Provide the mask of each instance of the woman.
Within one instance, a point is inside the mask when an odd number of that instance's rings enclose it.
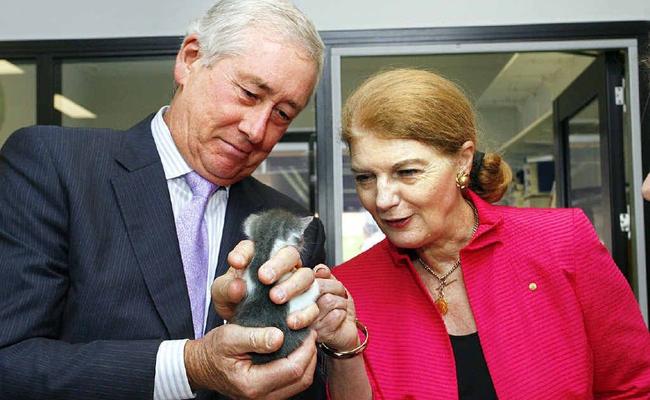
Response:
[[[358,196],[387,239],[332,271],[350,293],[345,303],[331,295],[320,297],[321,315],[325,315],[334,307],[347,310],[347,315],[336,328],[319,320],[315,326],[330,358],[329,390],[331,398],[420,399],[523,399],[650,398],[650,337],[632,292],[583,213],[577,209],[522,209],[491,205],[502,197],[512,177],[509,167],[497,154],[476,152],[477,135],[473,111],[463,94],[450,82],[430,72],[404,69],[381,73],[367,80],[347,101],[343,115],[343,139],[348,143]],[[357,318],[372,338],[364,351],[354,324]],[[328,276],[321,268],[317,276]]]

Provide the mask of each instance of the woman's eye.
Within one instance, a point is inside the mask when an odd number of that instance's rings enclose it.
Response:
[[[402,169],[398,171],[398,175],[401,177],[412,177],[418,174],[419,174],[420,170],[416,169]]]

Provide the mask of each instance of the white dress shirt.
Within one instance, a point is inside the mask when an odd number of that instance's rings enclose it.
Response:
[[[193,199],[191,190],[183,176],[193,169],[188,165],[179,152],[173,140],[169,129],[163,119],[163,114],[169,107],[165,106],[160,109],[151,122],[151,128],[156,147],[161,159],[170,195],[174,217],[177,218],[181,211]],[[157,354],[154,390],[154,400],[181,399],[194,398],[195,394],[191,390],[187,377],[184,362],[184,347],[187,339],[162,341]],[[210,302],[210,289],[216,270],[227,204],[229,189],[215,191],[208,202],[205,213],[209,245],[208,264],[208,276],[205,287],[206,310],[203,325],[205,329]]]

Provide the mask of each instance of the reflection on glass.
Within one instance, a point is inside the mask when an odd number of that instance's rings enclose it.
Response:
[[[310,209],[311,188],[309,173],[309,147],[308,142],[301,142],[297,143],[278,143],[268,157],[256,170],[253,174],[255,178],[288,196],[299,203],[307,209]]]
[[[16,61],[0,60],[4,62],[0,66],[0,147],[11,133],[22,127],[36,124],[36,68],[33,63]]]
[[[88,117],[78,114],[62,112],[62,126],[127,129],[170,102],[173,94],[174,83],[172,74],[174,57],[165,57],[137,58],[127,59],[123,58],[86,61],[66,61],[62,63],[62,95],[69,101],[94,114],[94,118]]]
[[[569,143],[569,198],[570,206],[581,208],[593,223],[600,238],[611,251],[611,225],[606,212],[601,176],[600,137],[600,132],[598,113],[598,99],[596,98],[569,120],[568,125],[569,135],[568,139]]]

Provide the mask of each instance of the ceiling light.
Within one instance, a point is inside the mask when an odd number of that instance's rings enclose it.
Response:
[[[4,59],[0,59],[0,75],[7,75],[24,74],[24,71],[20,68],[14,64]]]
[[[54,94],[54,108],[67,116],[71,118],[78,119],[94,119],[98,116],[80,105],[76,103],[64,96],[60,94]]]

